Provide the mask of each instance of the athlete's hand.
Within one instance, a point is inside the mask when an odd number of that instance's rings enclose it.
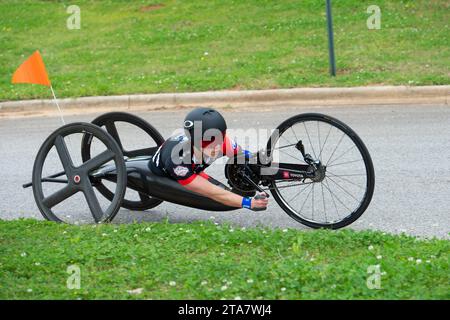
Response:
[[[251,210],[255,211],[259,211],[266,210],[267,208],[268,203],[268,199],[267,194],[263,193],[259,193],[254,197],[252,198],[251,205]]]

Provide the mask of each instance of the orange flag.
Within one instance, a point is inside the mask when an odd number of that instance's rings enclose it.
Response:
[[[20,65],[13,75],[12,79],[12,83],[30,83],[48,86],[51,86],[51,84],[46,71],[45,66],[39,51],[35,51],[27,60]]]

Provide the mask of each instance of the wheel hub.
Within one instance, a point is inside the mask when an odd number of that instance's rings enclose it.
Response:
[[[75,184],[79,184],[81,181],[81,177],[79,175],[75,175],[73,178],[73,180]]]

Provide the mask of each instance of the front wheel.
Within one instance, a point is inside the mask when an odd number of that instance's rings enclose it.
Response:
[[[334,118],[326,115],[314,113],[308,113],[292,117],[281,123],[268,141],[267,154],[273,162],[299,164],[304,165],[313,163],[321,169],[313,178],[296,178],[272,180],[270,184],[270,189],[274,198],[283,210],[296,221],[313,228],[324,228],[337,229],[349,225],[359,218],[367,208],[373,196],[375,180],[374,168],[369,152],[360,138],[349,126]]]

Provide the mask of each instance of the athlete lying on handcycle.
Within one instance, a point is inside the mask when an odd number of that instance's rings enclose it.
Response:
[[[251,209],[257,211],[266,209],[269,199],[262,193],[252,198],[241,196],[218,186],[215,181],[203,171],[217,159],[224,156],[233,157],[237,155],[247,159],[252,156],[250,152],[240,147],[226,135],[227,125],[222,115],[214,109],[208,108],[197,108],[187,114],[184,123],[185,134],[172,136],[163,143],[150,161],[150,167],[153,173],[162,176],[166,176],[177,181],[189,190],[207,197],[228,206],[239,208],[239,207]]]

